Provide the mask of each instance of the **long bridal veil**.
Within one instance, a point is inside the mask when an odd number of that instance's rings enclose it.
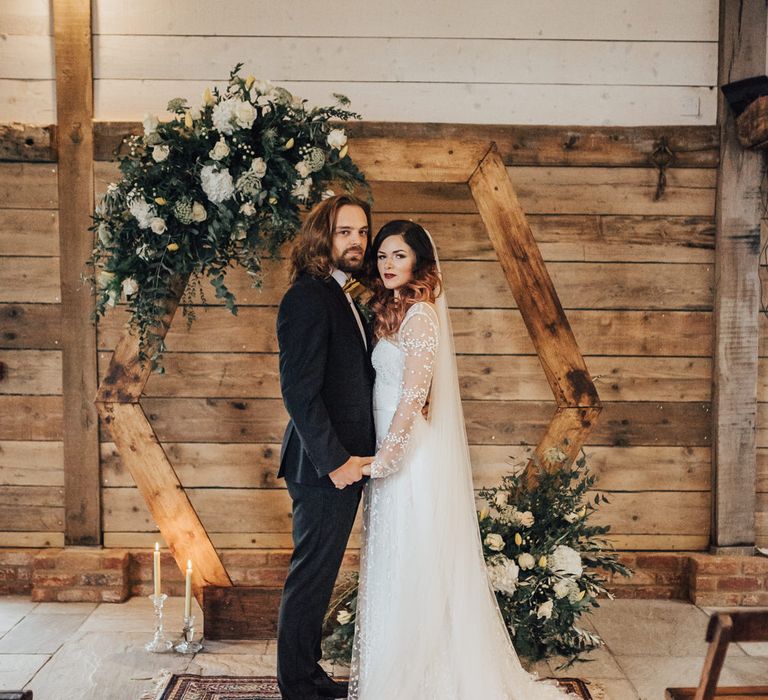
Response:
[[[552,682],[539,681],[523,669],[516,654],[487,576],[477,519],[470,454],[465,427],[452,330],[445,288],[435,300],[439,323],[439,341],[432,382],[429,416],[426,426],[412,435],[414,464],[410,465],[416,506],[408,549],[409,557],[398,586],[405,607],[398,606],[398,619],[391,624],[408,626],[409,634],[393,638],[407,639],[407,649],[397,649],[397,656],[405,663],[399,680],[380,678],[392,697],[413,697],[412,673],[426,678],[436,697],[477,698],[500,700],[561,700],[568,696]],[[430,237],[437,260],[435,241]]]

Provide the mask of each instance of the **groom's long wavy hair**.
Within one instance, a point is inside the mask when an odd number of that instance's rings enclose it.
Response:
[[[332,256],[333,234],[338,211],[345,205],[359,206],[365,213],[368,222],[369,240],[364,258],[367,262],[371,246],[370,235],[372,228],[370,204],[350,194],[342,194],[330,197],[317,204],[308,214],[299,232],[290,256],[290,282],[294,282],[300,274],[305,273],[317,278],[324,279],[329,277],[333,263]]]
[[[422,226],[414,222],[406,220],[394,220],[385,224],[379,231],[374,240],[370,266],[369,281],[373,294],[370,306],[375,315],[374,334],[378,338],[396,335],[407,311],[412,305],[420,301],[434,303],[441,290],[441,282],[432,243],[429,236]],[[378,251],[384,241],[393,235],[400,235],[408,246],[414,251],[416,258],[411,279],[399,289],[399,298],[395,298],[394,291],[385,287],[377,269]]]

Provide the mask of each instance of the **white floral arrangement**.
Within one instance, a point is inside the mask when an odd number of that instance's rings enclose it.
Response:
[[[308,208],[333,193],[328,187],[337,184],[349,191],[368,187],[364,176],[352,161],[343,122],[361,117],[345,108],[350,101],[338,94],[334,107],[312,107],[283,88],[250,76],[242,78],[236,65],[224,90],[206,89],[200,105],[191,105],[179,97],[168,102],[169,121],[150,115],[143,120],[143,134],[124,139],[129,151],[118,158],[122,179],[109,185],[95,212],[93,229],[97,234],[92,258],[93,274],[91,280],[97,292],[95,318],[103,316],[108,308],[125,299],[131,313],[131,324],[138,334],[141,360],[149,347],[156,348],[155,365],[164,347],[155,330],[164,314],[168,299],[177,294],[178,280],[192,276],[201,292],[200,278],[206,276],[231,313],[237,313],[236,299],[225,283],[226,272],[235,262],[243,265],[259,287],[263,257],[274,255],[299,229],[301,207]],[[195,315],[187,296],[181,300],[189,323]]]
[[[505,476],[500,486],[480,491],[480,496],[487,505],[478,514],[483,546],[490,582],[518,654],[531,660],[555,656],[567,657],[564,666],[568,666],[585,653],[602,645],[600,637],[577,624],[580,617],[599,605],[599,597],[613,597],[606,587],[606,574],[614,573],[629,577],[632,572],[618,560],[618,556],[605,536],[610,527],[590,525],[588,521],[600,503],[609,501],[603,494],[590,495],[597,478],[586,469],[586,459],[583,454],[571,466],[562,450],[552,449],[545,456],[546,470],[533,459],[517,466],[511,475]],[[529,480],[526,473],[531,469],[535,469],[535,479]]]

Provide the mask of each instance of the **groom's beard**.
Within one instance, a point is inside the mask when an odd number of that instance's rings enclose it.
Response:
[[[358,246],[354,246],[344,251],[341,256],[333,260],[333,263],[336,268],[346,273],[351,274],[358,273],[363,269],[365,258],[363,249]]]

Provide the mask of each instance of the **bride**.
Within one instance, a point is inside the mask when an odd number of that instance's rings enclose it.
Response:
[[[377,441],[377,455],[366,471],[371,476],[366,491],[357,614],[349,693],[349,700],[561,700],[568,696],[551,681],[540,681],[521,667],[487,578],[476,515],[469,453],[463,419],[450,322],[436,254],[430,235],[418,224],[400,219],[385,224],[373,243],[373,259],[380,275],[373,282],[376,344],[372,358],[376,373],[373,402]],[[428,418],[422,415],[428,399]]]

